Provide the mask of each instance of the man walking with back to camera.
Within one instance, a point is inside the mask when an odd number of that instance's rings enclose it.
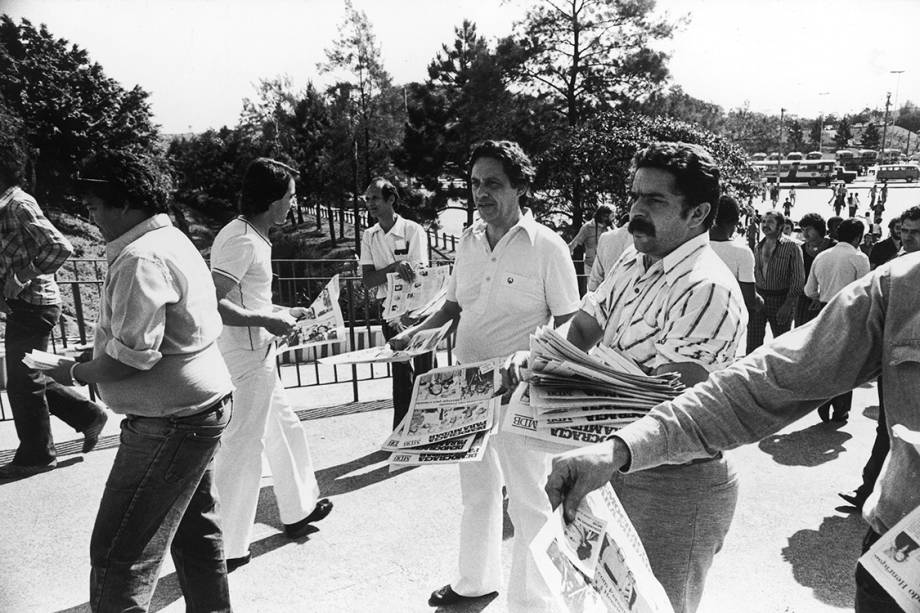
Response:
[[[19,443],[13,462],[0,467],[0,479],[22,478],[57,467],[56,452],[51,432],[50,415],[54,415],[84,435],[82,453],[89,453],[94,447],[108,417],[103,409],[74,390],[63,386],[22,363],[23,356],[34,350],[47,350],[51,333],[60,318],[61,310],[60,292],[53,275],[72,253],[72,246],[44,215],[34,198],[19,187],[23,180],[26,153],[23,141],[15,134],[0,134],[0,291],[0,311],[6,312],[5,346],[7,390]]]

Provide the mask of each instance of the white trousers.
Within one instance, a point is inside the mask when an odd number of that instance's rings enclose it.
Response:
[[[544,487],[550,466],[551,454],[526,448],[524,438],[500,432],[491,439],[482,462],[460,463],[461,496],[463,505],[459,562],[459,577],[450,584],[455,592],[464,596],[477,596],[500,590],[502,577],[501,554],[503,530],[503,506],[502,485],[506,487],[509,500],[508,511],[514,530],[511,571],[507,595],[509,611],[546,612],[556,611],[552,595],[534,563],[530,548],[532,540],[550,517],[552,512]]]
[[[259,495],[262,470],[261,455],[265,452],[273,477],[273,487],[281,522],[291,524],[305,518],[315,507],[319,494],[305,431],[299,419],[290,406],[276,369],[274,344],[266,349],[255,351],[222,348],[222,352],[236,389],[233,396],[233,414],[229,425],[224,432],[215,459],[215,483],[218,495],[225,555],[227,559],[242,557],[248,554]]]

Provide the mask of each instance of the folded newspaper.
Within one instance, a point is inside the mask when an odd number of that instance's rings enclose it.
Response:
[[[391,452],[390,464],[394,466],[410,466],[464,462],[481,460],[487,444],[498,423],[496,416],[501,402],[501,359],[434,369],[416,377],[411,402],[406,416],[381,448]]]
[[[632,361],[615,350],[604,346],[595,347],[590,354],[579,349],[553,328],[547,326],[539,329],[531,337],[530,366],[523,383],[516,389],[504,417],[502,430],[519,434],[531,439],[533,445],[551,451],[601,442],[619,429],[642,417],[657,404],[675,397],[684,389],[678,374],[647,375]]]
[[[862,565],[907,613],[920,613],[920,507],[907,515],[879,538],[859,560]],[[892,435],[915,447],[920,453],[920,432],[908,428],[902,424],[895,424],[892,428]]]
[[[289,351],[322,345],[342,342],[345,338],[344,318],[339,303],[339,275],[335,274],[331,279],[310,306],[305,316],[299,319],[293,331],[279,343],[278,352]]]
[[[414,280],[410,282],[403,279],[396,273],[387,273],[387,293],[383,306],[384,319],[391,321],[407,315],[414,319],[426,316],[439,308],[444,301],[446,294],[446,288],[450,273],[450,267],[445,265],[416,269]]]
[[[65,356],[34,349],[23,356],[22,363],[28,367],[35,370],[50,370],[58,366],[61,360],[66,359]]]
[[[399,350],[393,350],[387,345],[368,348],[340,354],[319,359],[320,363],[328,365],[368,363],[375,362],[386,362],[407,361],[416,356],[437,350],[438,346],[448,333],[453,322],[447,322],[440,328],[424,330],[414,334],[410,343],[406,348]]]
[[[673,613],[668,597],[652,571],[640,539],[611,486],[606,485],[584,497],[571,524],[564,522],[561,505],[531,543],[531,552],[540,573],[555,595],[559,609],[573,613]]]

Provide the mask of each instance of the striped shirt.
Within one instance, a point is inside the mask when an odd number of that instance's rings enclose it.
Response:
[[[686,242],[663,258],[648,265],[646,256],[629,247],[597,290],[584,296],[581,309],[596,319],[603,332],[603,343],[624,353],[648,372],[667,363],[694,362],[711,371],[720,369],[733,360],[739,342],[746,329],[747,315],[739,285],[727,267],[709,245],[709,236],[704,233]]]
[[[60,304],[60,293],[53,275],[73,252],[71,244],[51,223],[44,215],[34,198],[15,185],[0,195],[0,286],[14,274],[20,279],[31,266],[38,273],[16,298],[35,305],[51,305]]]
[[[762,239],[757,245],[755,252],[755,283],[757,289],[772,292],[786,291],[788,297],[796,297],[802,294],[805,282],[805,275],[803,257],[799,244],[786,236],[780,234],[775,248],[770,258],[766,261],[763,256],[763,247],[767,239]]]

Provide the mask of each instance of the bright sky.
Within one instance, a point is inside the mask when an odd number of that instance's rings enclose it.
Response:
[[[319,74],[316,64],[325,60],[324,50],[337,36],[337,28],[344,16],[343,0],[0,0],[0,7],[10,16],[47,24],[53,34],[80,45],[126,88],[138,84],[150,93],[154,114],[166,133],[196,131],[237,123],[243,97],[252,96],[257,79],[287,74],[299,88],[309,80],[324,86],[330,78]],[[775,113],[783,106],[790,113],[807,117],[829,112],[854,112],[866,107],[884,108],[885,93],[891,90],[892,104],[910,99],[920,104],[920,54],[916,49],[916,28],[920,21],[919,0],[660,0],[657,6],[673,18],[689,13],[691,21],[664,47],[671,52],[672,81],[694,96],[731,108],[749,103],[752,110]],[[510,33],[513,22],[524,14],[525,0],[353,0],[370,18],[383,51],[384,65],[397,82],[421,81],[440,44],[453,41],[453,28],[467,17],[476,23],[481,33],[491,38]],[[903,70],[899,80],[892,70]]]

